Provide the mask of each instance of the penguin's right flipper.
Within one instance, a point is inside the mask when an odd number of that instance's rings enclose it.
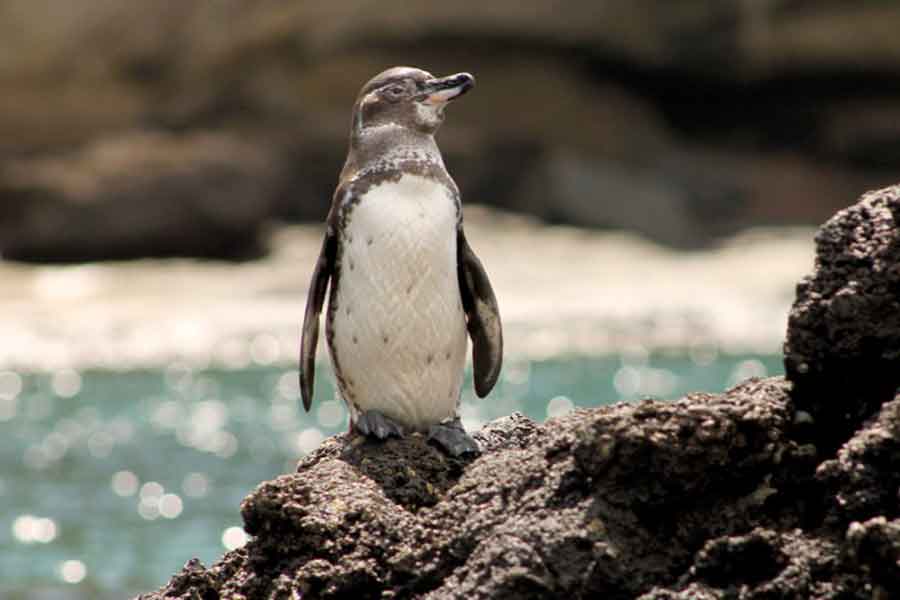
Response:
[[[468,244],[461,225],[458,230],[457,247],[458,256],[457,261],[459,282],[463,306],[466,316],[467,328],[473,343],[474,388],[478,396],[484,398],[495,385],[501,369],[503,349],[502,328],[498,306],[491,284],[481,262]]]
[[[310,410],[312,401],[316,350],[318,338],[320,316],[329,282],[334,272],[337,249],[337,237],[330,225],[326,231],[321,251],[315,266],[310,283],[302,330],[299,367],[300,387],[303,404],[306,411]]]

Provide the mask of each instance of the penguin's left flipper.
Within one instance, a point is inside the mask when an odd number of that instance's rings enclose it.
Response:
[[[477,395],[483,398],[489,393],[497,381],[502,365],[503,344],[501,320],[495,295],[487,275],[480,261],[467,242],[461,224],[458,229],[457,250],[458,275],[463,307],[466,315],[467,328],[473,343],[474,386]]]
[[[300,359],[299,364],[300,387],[304,408],[308,412],[311,406],[313,394],[315,359],[319,328],[319,321],[329,281],[334,272],[337,249],[337,237],[330,225],[326,231],[321,251],[315,266],[310,283],[302,330]]]

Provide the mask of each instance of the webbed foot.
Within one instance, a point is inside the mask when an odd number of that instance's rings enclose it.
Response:
[[[390,437],[403,437],[404,431],[402,427],[398,424],[378,411],[373,410],[369,410],[360,415],[355,424],[357,431],[366,436],[373,436],[380,440],[384,440]]]
[[[455,420],[432,425],[429,429],[427,438],[434,441],[452,456],[457,457],[467,454],[471,454],[475,455],[480,454],[480,450],[474,439],[466,433],[458,416]]]

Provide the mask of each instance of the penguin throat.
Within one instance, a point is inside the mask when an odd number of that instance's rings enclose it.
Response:
[[[444,104],[439,104],[435,105],[422,103],[416,103],[416,111],[419,122],[429,128],[436,130],[443,120]]]
[[[405,163],[423,163],[445,168],[440,151],[432,135],[417,132],[395,124],[388,123],[367,127],[351,141],[351,151],[345,171],[361,174],[399,169]]]

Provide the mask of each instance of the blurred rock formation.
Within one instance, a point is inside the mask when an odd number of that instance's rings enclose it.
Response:
[[[478,90],[454,107],[440,139],[448,162],[469,201],[533,213],[551,222],[633,229],[666,244],[697,247],[750,224],[819,223],[857,193],[890,182],[900,166],[900,10],[897,3],[789,0],[673,2],[638,0],[518,3],[461,1],[442,5],[396,1],[159,3],[146,0],[85,0],[69,7],[44,0],[9,0],[0,5],[0,166],[0,195],[0,253],[24,260],[55,260],[169,254],[239,256],[256,253],[265,218],[322,220],[344,155],[350,107],[361,83],[388,65],[414,64],[439,73],[470,69],[478,78]],[[63,177],[81,178],[102,159],[131,176],[127,187],[103,178],[77,202],[98,207],[116,196],[117,212],[86,208],[76,221],[90,233],[88,241],[43,221],[68,221],[73,203]],[[176,153],[181,178],[156,170],[144,177],[145,154],[157,148],[159,133],[184,149],[198,136],[216,136],[226,147],[216,159],[228,176],[211,178],[208,151]],[[220,207],[228,224],[237,213],[247,215],[238,237],[214,216],[208,226],[194,224],[195,209],[169,209],[177,197],[190,206]],[[133,147],[121,157],[109,152],[84,160],[97,147],[121,147],[123,137]],[[148,215],[146,211],[170,210],[168,234]],[[68,164],[66,175],[42,168],[61,159]],[[43,171],[22,187],[21,171]]]
[[[900,405],[896,363],[900,338],[867,330],[872,314],[860,310],[843,322],[859,334],[846,337],[843,346],[829,343],[830,314],[812,311],[806,320],[791,319],[789,345],[812,329],[823,332],[814,356],[830,369],[789,370],[789,378],[749,379],[723,394],[691,394],[676,402],[646,401],[578,411],[539,425],[518,415],[497,420],[476,434],[485,453],[475,461],[449,458],[416,435],[382,444],[342,435],[331,438],[298,464],[297,472],[263,483],[242,502],[241,511],[251,542],[207,568],[193,560],[160,591],[142,596],[143,600],[206,598],[589,598],[660,600],[810,598],[885,599],[894,597],[900,583],[900,470]],[[876,280],[886,246],[896,248],[900,229],[887,229],[882,212],[898,209],[899,186],[869,195],[827,223],[820,232],[816,276],[801,285],[795,312],[803,309],[814,286],[826,278],[842,290],[854,280]],[[863,305],[878,306],[883,288],[872,285],[848,291]],[[850,380],[814,405],[806,392],[843,377]],[[864,372],[842,370],[848,357],[872,357],[872,367]],[[835,258],[853,256],[857,269],[835,271]],[[863,353],[871,343],[881,351],[877,356]],[[870,386],[868,377],[891,384]]]
[[[60,262],[137,258],[148,256],[190,256],[240,259],[261,254],[258,230],[267,220],[271,206],[271,177],[276,159],[260,147],[246,144],[228,135],[196,133],[177,137],[158,133],[106,138],[65,155],[8,161],[2,174],[7,209],[14,217],[0,221],[0,237],[5,258]]]

